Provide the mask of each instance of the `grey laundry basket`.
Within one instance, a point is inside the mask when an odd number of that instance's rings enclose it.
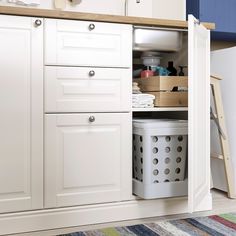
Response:
[[[179,120],[135,119],[133,122],[133,193],[143,198],[148,199],[167,197],[182,196],[187,194],[187,182],[186,175],[187,139],[188,126],[187,121]]]

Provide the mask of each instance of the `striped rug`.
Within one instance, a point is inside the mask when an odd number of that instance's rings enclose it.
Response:
[[[236,213],[232,213],[228,214],[224,214],[205,217],[192,218],[177,220],[165,221],[153,223],[142,224],[124,227],[106,228],[98,230],[89,231],[72,233],[60,236],[156,236],[160,235],[167,236],[205,236],[209,235],[218,236],[236,236]]]

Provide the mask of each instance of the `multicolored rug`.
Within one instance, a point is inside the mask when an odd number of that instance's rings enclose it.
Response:
[[[166,236],[205,236],[209,235],[218,236],[236,236],[236,213],[229,214],[224,214],[205,217],[192,218],[177,220],[165,221],[154,223],[150,223],[123,227],[107,228],[98,230],[82,232],[73,233],[60,236],[159,236],[157,235]]]

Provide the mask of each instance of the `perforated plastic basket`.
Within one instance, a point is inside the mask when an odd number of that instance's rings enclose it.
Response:
[[[163,120],[137,119],[133,121],[133,190],[134,194],[147,199],[154,198],[167,197],[182,196],[187,194],[187,182],[185,176],[187,149],[187,121],[179,120]]]

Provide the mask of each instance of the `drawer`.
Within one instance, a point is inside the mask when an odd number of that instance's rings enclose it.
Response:
[[[51,114],[45,115],[45,207],[57,207],[92,204],[128,200],[130,199],[132,192],[132,167],[131,134],[132,130],[131,113],[84,113],[82,114],[59,114],[61,115]]]
[[[98,112],[127,111],[127,112],[131,110],[132,80],[131,69],[99,68],[77,67],[65,67],[45,66],[45,112],[49,113],[54,112]]]
[[[45,21],[45,65],[60,65],[83,66],[93,66],[116,67],[131,67],[132,63],[132,26],[130,25],[82,21],[47,19]]]

